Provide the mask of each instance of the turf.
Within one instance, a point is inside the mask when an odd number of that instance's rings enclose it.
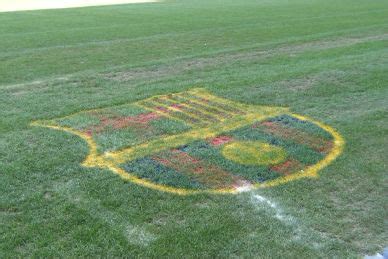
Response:
[[[388,2],[384,0],[326,0],[223,0],[174,0],[160,3],[8,13],[0,14],[0,257],[83,257],[87,256],[192,257],[355,257],[376,253],[388,244],[386,227],[387,209],[387,191],[388,77]],[[65,132],[30,126],[31,121],[59,118],[81,111],[115,106],[129,103],[157,95],[184,91],[194,87],[203,87],[218,96],[246,104],[290,107],[293,112],[309,116],[336,128],[346,140],[345,152],[332,164],[320,172],[320,178],[299,180],[275,187],[234,195],[218,195],[202,194],[184,197],[150,189],[124,181],[107,170],[80,166],[89,150],[83,139]],[[137,173],[157,165],[143,161],[143,167]],[[173,172],[170,178],[159,178],[165,182],[175,182]],[[79,118],[86,126],[94,122]],[[193,185],[182,178],[182,184]]]

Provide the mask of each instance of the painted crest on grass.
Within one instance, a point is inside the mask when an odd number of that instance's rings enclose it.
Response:
[[[154,97],[128,104],[108,108],[84,111],[68,116],[46,121],[35,121],[33,125],[60,130],[77,135],[86,141],[89,147],[89,153],[82,166],[106,168],[126,180],[151,188],[183,195],[203,192],[218,193],[235,193],[256,188],[273,186],[305,177],[318,177],[318,171],[330,164],[342,151],[344,142],[340,134],[330,127],[307,117],[291,113],[288,109],[280,107],[258,106],[243,104],[215,96],[202,89],[195,89],[185,92]]]

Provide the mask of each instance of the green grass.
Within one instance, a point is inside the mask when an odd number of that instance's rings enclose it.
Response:
[[[388,46],[388,2],[384,0],[288,0],[175,0],[160,3],[28,12],[0,13],[0,257],[83,257],[87,256],[196,257],[354,257],[377,253],[388,244],[386,227],[387,209],[387,168]],[[76,136],[59,131],[30,126],[30,121],[54,119],[87,109],[103,108],[132,102],[156,95],[183,91],[194,87],[204,87],[216,95],[246,104],[267,105],[290,107],[293,112],[306,115],[335,127],[346,140],[345,152],[332,164],[320,172],[320,179],[305,179],[272,188],[228,196],[208,195],[204,194],[184,197],[152,190],[122,180],[107,170],[80,166],[88,151],[86,143]],[[259,197],[264,197],[277,205],[275,209]]]

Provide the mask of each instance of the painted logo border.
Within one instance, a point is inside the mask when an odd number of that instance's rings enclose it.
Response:
[[[82,165],[86,167],[95,167],[104,168],[109,170],[123,179],[145,187],[160,191],[167,192],[179,195],[186,195],[203,193],[218,194],[235,194],[244,191],[248,191],[254,189],[272,187],[302,178],[315,178],[319,177],[318,172],[329,165],[331,163],[342,153],[345,142],[341,134],[331,127],[309,117],[289,112],[287,109],[281,108],[284,114],[286,114],[296,118],[302,121],[307,121],[316,125],[331,134],[333,138],[333,146],[329,153],[319,162],[293,174],[283,176],[267,182],[260,183],[256,183],[247,187],[219,189],[215,189],[197,190],[173,187],[155,183],[149,180],[140,178],[120,168],[117,162],[113,162],[109,159],[106,159],[100,155],[98,155],[98,147],[92,136],[77,130],[71,128],[48,124],[43,121],[35,121],[31,123],[31,126],[35,126],[44,127],[56,130],[64,131],[82,138],[87,144],[89,148],[89,152]],[[190,91],[205,91],[202,89],[193,89]],[[73,116],[77,114],[76,113],[62,118]],[[109,156],[111,154],[105,154]]]

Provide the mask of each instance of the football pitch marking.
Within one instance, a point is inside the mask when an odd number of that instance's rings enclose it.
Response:
[[[111,5],[123,4],[142,3],[146,3],[157,2],[157,0],[5,0],[0,1],[0,12],[25,11],[30,10],[53,9],[73,8],[78,7],[96,6]]]
[[[313,178],[318,177],[318,172],[337,158],[343,150],[344,141],[341,135],[331,127],[308,117],[292,113],[286,108],[278,107],[246,105],[215,96],[202,89],[194,89],[180,93],[156,96],[121,107],[83,111],[64,117],[46,121],[34,121],[32,125],[64,131],[75,135],[85,140],[89,148],[89,153],[81,165],[88,167],[96,167],[108,169],[125,180],[153,189],[183,195],[202,193],[231,194],[254,189],[270,187],[307,177]],[[99,139],[102,135],[104,140],[111,137],[117,142],[116,132],[128,133],[128,129],[134,137],[139,136],[141,140],[137,143],[121,147],[111,146],[105,149]],[[155,122],[162,118],[169,124],[179,122],[190,128],[176,134],[156,133],[150,130],[150,122]],[[296,148],[305,149],[323,158],[313,164],[303,163],[294,157],[291,151]],[[257,165],[257,171],[264,170],[261,178],[255,175],[249,177],[233,169],[242,167],[248,170]],[[232,170],[200,156],[209,151],[223,165],[228,164]],[[327,135],[325,139],[314,134],[307,134],[306,127],[314,128],[321,131],[321,135]],[[129,116],[117,116],[117,111],[128,113],[129,108],[142,110]],[[303,128],[292,128],[291,123]],[[88,122],[96,119],[97,115],[99,122]],[[124,137],[123,142],[132,140]],[[249,134],[253,135],[252,139],[247,138]],[[171,177],[166,180],[160,177]],[[258,141],[253,138],[263,138]],[[183,184],[186,180],[188,187]],[[149,131],[150,135],[143,135]]]

